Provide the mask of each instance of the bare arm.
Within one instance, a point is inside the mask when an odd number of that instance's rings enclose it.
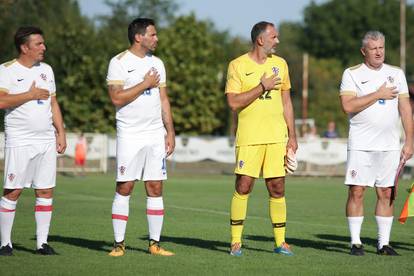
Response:
[[[236,111],[243,108],[247,106],[263,94],[263,92],[270,90],[275,89],[281,84],[280,78],[273,74],[267,79],[264,74],[261,79],[260,83],[257,86],[246,92],[241,93],[237,93],[227,92],[227,101],[232,111]]]
[[[389,100],[397,97],[398,93],[395,89],[397,87],[387,87],[385,82],[378,90],[364,96],[358,97],[354,95],[341,95],[341,102],[342,108],[346,114],[353,113],[357,113],[367,108],[373,104],[377,101],[381,99]]]
[[[56,130],[56,149],[58,153],[64,153],[66,149],[66,137],[64,127],[63,118],[60,109],[59,105],[55,96],[51,96],[51,104],[52,116],[53,124]]]
[[[6,109],[15,107],[23,104],[29,101],[38,99],[41,100],[45,100],[49,98],[49,92],[48,90],[42,89],[35,87],[35,82],[33,82],[29,90],[26,92],[18,94],[10,94],[4,91],[0,91],[0,109]]]
[[[296,138],[295,128],[294,115],[293,107],[290,95],[290,90],[285,90],[287,91],[282,91],[282,102],[284,110],[283,112],[285,121],[286,121],[287,126],[288,130],[288,142],[286,148],[291,148],[295,153],[297,150],[298,146]]]
[[[145,91],[145,90],[159,86],[160,75],[154,70],[149,70],[146,74],[143,81],[132,87],[124,90],[122,85],[109,85],[108,90],[112,103],[117,107],[121,107],[133,101]]]
[[[232,112],[232,123],[230,135],[232,136],[236,136],[238,124],[238,113],[233,111]]]
[[[162,114],[162,118],[167,134],[165,140],[166,144],[165,142],[167,156],[168,156],[174,151],[175,145],[175,132],[173,123],[173,119],[170,105],[167,93],[167,88],[165,87],[161,87],[160,90],[161,108]]]
[[[413,125],[412,110],[409,101],[409,97],[398,98],[398,105],[402,123],[404,130],[405,136],[405,140],[404,145],[402,149],[401,157],[406,161],[412,157],[413,153]]]

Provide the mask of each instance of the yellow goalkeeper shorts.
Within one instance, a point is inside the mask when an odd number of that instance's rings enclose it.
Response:
[[[284,158],[286,154],[286,143],[274,143],[270,144],[252,145],[236,147],[236,164],[235,173],[237,174],[250,176],[258,179],[262,171],[263,178],[268,178],[281,177],[285,176],[284,162]]]

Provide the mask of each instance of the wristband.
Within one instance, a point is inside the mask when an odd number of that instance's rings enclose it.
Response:
[[[266,91],[265,87],[261,81],[260,84],[260,85],[263,91],[261,92],[265,92]]]

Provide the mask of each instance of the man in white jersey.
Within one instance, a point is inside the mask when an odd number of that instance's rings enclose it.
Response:
[[[11,240],[11,233],[17,202],[23,188],[34,187],[36,197],[35,210],[37,245],[37,253],[43,255],[52,255],[56,254],[52,247],[48,245],[47,240],[52,213],[52,198],[56,175],[56,152],[63,153],[66,148],[66,140],[62,117],[56,98],[56,89],[53,71],[50,66],[42,62],[46,48],[43,37],[43,32],[38,28],[29,26],[19,28],[14,37],[15,45],[19,55],[17,59],[5,63],[0,66],[0,108],[6,110],[4,122],[5,126],[5,160],[3,196],[0,201],[0,222],[1,242],[0,255],[8,256],[12,255],[13,248]]]
[[[346,205],[346,211],[351,237],[351,255],[364,256],[364,251],[360,237],[360,233],[363,220],[363,205],[365,187],[376,187],[377,201],[375,212],[378,229],[378,241],[377,254],[382,255],[398,255],[396,251],[389,245],[389,241],[393,218],[393,203],[391,196],[398,167],[413,156],[413,122],[407,84],[403,71],[399,68],[384,63],[385,53],[385,38],[383,34],[377,31],[368,31],[363,38],[361,52],[364,57],[364,63],[344,70],[340,91],[342,108],[349,116],[350,124],[348,146],[348,157],[345,184],[349,186],[348,199]],[[400,151],[399,117],[400,116],[405,135],[405,143]]]
[[[113,249],[108,255],[117,257],[125,255],[125,234],[129,211],[129,199],[134,186],[135,180],[144,180],[147,196],[147,216],[149,232],[149,253],[155,255],[170,256],[175,254],[159,246],[164,214],[162,191],[163,180],[167,179],[166,166],[166,157],[173,152],[175,145],[175,135],[169,101],[167,95],[165,67],[162,61],[151,53],[156,49],[158,39],[154,21],[146,18],[137,18],[131,22],[128,28],[128,37],[131,45],[129,49],[112,58],[109,65],[107,79],[109,94],[112,101],[116,108],[117,136],[117,162],[116,191],[112,207],[112,218],[115,240]]]

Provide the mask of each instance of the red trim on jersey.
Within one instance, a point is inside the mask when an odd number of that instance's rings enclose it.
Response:
[[[147,209],[147,215],[164,215],[164,211],[163,209],[159,210]]]
[[[121,220],[128,221],[128,216],[115,214],[112,214],[112,219],[116,219]]]
[[[4,213],[11,212],[15,212],[15,209],[11,210],[13,209],[8,209],[0,207],[0,212],[6,212]]]
[[[51,205],[46,206],[42,205],[38,205],[36,206],[35,207],[35,212],[51,212],[53,210],[53,206]]]

